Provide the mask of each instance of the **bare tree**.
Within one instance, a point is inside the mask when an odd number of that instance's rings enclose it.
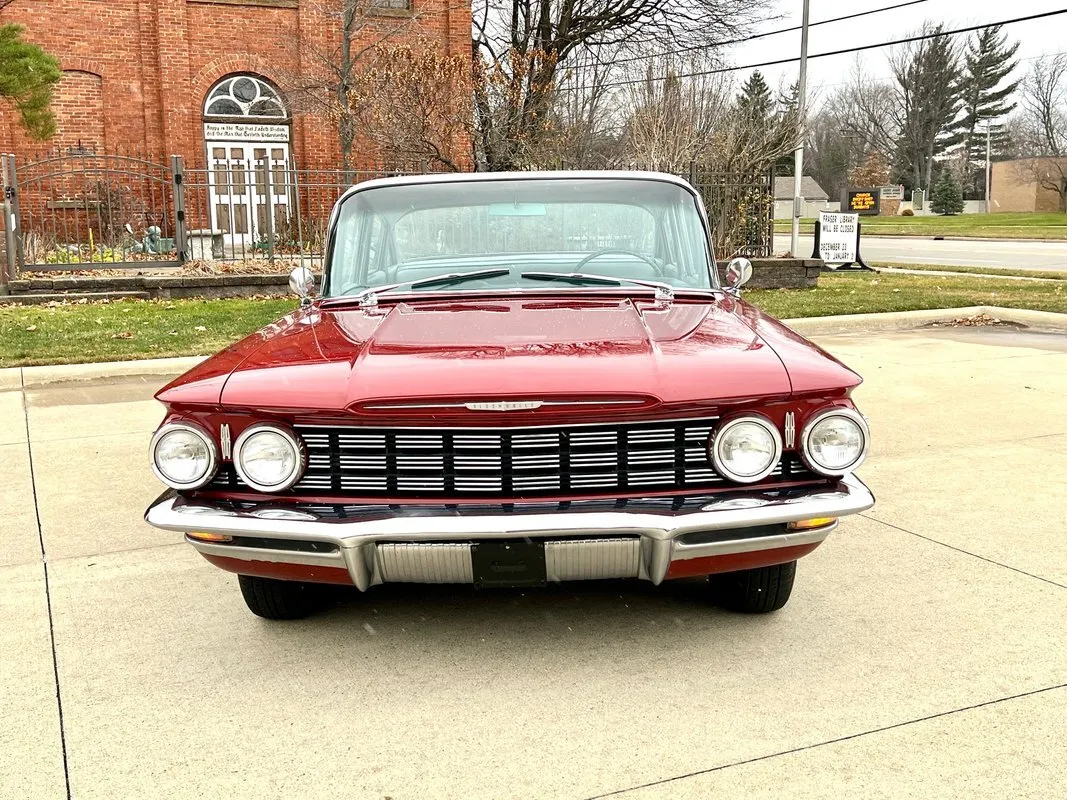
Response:
[[[446,55],[430,41],[419,39],[412,45],[379,46],[365,58],[363,68],[353,77],[348,95],[352,119],[357,122],[362,137],[376,146],[378,152],[395,166],[421,165],[425,169],[463,171],[471,167],[472,112],[470,92],[464,90],[470,79],[470,62],[466,55]]]
[[[1023,179],[1035,182],[1043,189],[1057,193],[1059,211],[1067,213],[1067,55],[1059,54],[1036,59],[1021,86],[1021,113],[1016,125],[1019,135],[1022,152],[1029,157],[1019,162],[1018,171]]]
[[[358,132],[357,119],[364,112],[353,93],[359,79],[359,73],[369,65],[381,45],[418,30],[421,14],[400,17],[384,16],[382,0],[302,0],[302,4],[312,6],[317,17],[329,21],[329,25],[311,35],[299,37],[299,60],[302,66],[299,72],[281,75],[282,89],[297,109],[322,116],[330,120],[337,130],[342,167],[349,181],[354,175],[353,152]],[[292,41],[279,43],[284,47],[293,47]]]
[[[559,88],[559,79],[576,55],[612,47],[669,49],[700,44],[708,47],[746,31],[753,23],[767,19],[770,0],[473,0],[473,48],[478,148],[482,164],[491,169],[519,168],[531,162],[540,142],[549,134]]]
[[[631,89],[628,101],[624,151],[631,162],[643,167],[686,173],[693,167],[712,180],[704,182],[697,178],[713,222],[716,251],[725,254],[742,253],[763,239],[773,211],[773,199],[767,179],[775,163],[794,150],[798,134],[796,107],[787,94],[775,103],[761,77],[753,76],[735,98],[735,83],[720,75],[685,78],[668,63],[661,63],[659,75],[650,67],[645,80]]]
[[[681,69],[667,60],[647,66],[645,81],[628,87],[626,106],[625,159],[660,169],[684,170],[690,162],[703,161],[711,155],[715,146],[715,136],[723,131],[719,124],[728,118],[732,92],[731,82],[718,76],[681,79],[677,75],[691,70]]]

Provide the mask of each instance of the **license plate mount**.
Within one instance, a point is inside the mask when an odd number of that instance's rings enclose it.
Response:
[[[506,587],[544,586],[547,581],[544,543],[524,540],[477,541],[473,545],[471,554],[474,582],[476,586],[485,588]]]

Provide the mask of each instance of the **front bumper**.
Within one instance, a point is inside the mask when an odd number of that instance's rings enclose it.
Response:
[[[212,563],[235,572],[291,579],[353,584],[362,590],[383,582],[473,583],[472,552],[477,543],[492,540],[531,540],[544,542],[547,579],[641,578],[657,584],[666,579],[789,562],[817,547],[836,526],[836,520],[815,529],[789,530],[788,523],[819,518],[837,518],[866,510],[875,503],[871,492],[856,476],[848,476],[832,485],[788,492],[752,492],[667,511],[620,510],[524,512],[521,502],[496,513],[461,513],[456,506],[381,506],[379,515],[361,519],[327,518],[312,520],[273,519],[255,515],[259,508],[235,508],[233,504],[188,500],[169,491],[146,510],[145,521],[159,529],[187,533],[187,540]],[[230,537],[230,541],[202,541],[203,534]]]

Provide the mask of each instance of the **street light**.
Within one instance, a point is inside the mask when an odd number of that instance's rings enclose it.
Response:
[[[798,142],[795,150],[793,206],[793,216],[791,230],[791,255],[797,258],[799,247],[799,232],[802,209],[802,200],[801,196],[803,168],[805,128],[805,111],[809,13],[809,0],[803,0],[801,47],[797,105],[798,125]]]

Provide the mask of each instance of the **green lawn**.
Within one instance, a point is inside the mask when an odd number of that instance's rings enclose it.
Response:
[[[118,360],[209,354],[296,308],[296,299],[237,300],[127,301],[104,304],[76,304],[53,307],[27,306],[0,307],[0,367]],[[774,315],[783,318],[986,305],[1016,307],[1067,313],[1067,283],[1009,281],[993,278],[928,276],[862,272],[821,275],[819,288],[807,290],[750,290],[744,297]]]
[[[1067,215],[1055,213],[997,213],[993,214],[965,214],[949,216],[881,217],[861,217],[862,233],[872,235],[905,235],[979,237],[1013,239],[1067,239]],[[802,218],[801,223],[801,233],[812,234],[815,223],[815,218]],[[776,232],[785,233],[790,231],[791,220],[775,220]]]

